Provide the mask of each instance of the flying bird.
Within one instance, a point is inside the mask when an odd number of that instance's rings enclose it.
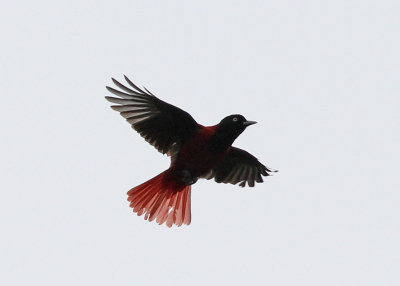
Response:
[[[175,106],[161,100],[145,88],[141,89],[125,76],[127,86],[112,78],[113,82],[118,89],[107,86],[107,90],[118,97],[105,96],[107,100],[115,105],[111,105],[112,109],[119,112],[143,138],[160,152],[171,157],[171,165],[167,170],[144,183],[129,190],[127,194],[130,205],[138,216],[144,215],[144,219],[151,221],[155,220],[160,224],[166,223],[168,227],[175,225],[180,226],[184,224],[189,225],[191,221],[191,186],[200,178],[210,179],[214,178],[217,183],[225,183],[238,184],[243,188],[246,184],[252,188],[256,183],[264,182],[262,176],[269,176],[271,172],[276,172],[259,162],[257,158],[243,150],[232,146],[233,142],[247,127],[256,123],[255,121],[250,121],[240,114],[236,114],[225,117],[215,126],[204,126],[197,123],[190,114]]]

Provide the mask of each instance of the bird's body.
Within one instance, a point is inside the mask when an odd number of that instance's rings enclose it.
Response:
[[[216,125],[211,127],[202,127],[198,130],[195,133],[181,148],[171,165],[171,169],[180,174],[184,173],[188,176],[188,172],[195,179],[206,174],[219,162],[226,156],[229,149],[218,151],[215,150],[212,145],[212,139],[216,132]]]
[[[191,219],[190,206],[191,185],[197,182],[198,178],[214,179],[219,182],[236,184],[241,181],[240,186],[245,186],[246,181],[251,188],[255,182],[263,182],[261,175],[268,176],[272,171],[259,162],[255,157],[243,150],[231,146],[235,139],[244,131],[246,127],[256,122],[246,120],[242,115],[237,114],[226,117],[217,125],[206,127],[199,124],[186,112],[174,106],[160,100],[147,90],[141,90],[126,77],[125,78],[131,88],[126,87],[114,79],[113,81],[123,92],[107,86],[108,90],[121,98],[105,97],[111,102],[119,104],[111,107],[120,112],[137,132],[161,152],[171,156],[171,163],[170,168],[148,181],[128,191],[128,200],[134,211],[139,215],[145,214],[145,219],[151,220],[156,219],[159,224],[166,222],[167,226],[189,224]]]

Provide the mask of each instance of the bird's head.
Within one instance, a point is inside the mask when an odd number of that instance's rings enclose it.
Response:
[[[247,127],[256,123],[258,122],[253,121],[249,121],[243,116],[239,114],[235,114],[226,117],[218,124],[219,128],[229,130],[240,135]]]
[[[253,121],[249,121],[243,116],[239,114],[236,114],[225,117],[218,125],[216,133],[217,140],[224,145],[230,146],[234,141],[247,127],[258,122]]]

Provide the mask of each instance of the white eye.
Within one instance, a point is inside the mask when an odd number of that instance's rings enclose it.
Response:
[[[232,120],[234,121],[232,122],[237,122],[238,120],[237,116],[236,118],[235,116]]]

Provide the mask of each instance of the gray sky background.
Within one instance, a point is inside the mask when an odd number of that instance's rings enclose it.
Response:
[[[159,1],[85,1],[2,1],[0,23],[1,34],[0,73],[1,182],[0,219],[1,228],[0,285],[382,285],[400,285],[399,172],[400,26],[398,1]],[[227,115],[237,112],[260,123],[245,131],[234,144],[251,152],[267,165],[281,171],[252,190],[203,180],[194,185],[192,193],[192,223],[189,227],[169,228],[145,221],[130,211],[125,192],[169,167],[169,160],[144,141],[104,100],[111,76],[121,79],[124,73],[162,99],[186,110],[201,124],[214,125]]]

